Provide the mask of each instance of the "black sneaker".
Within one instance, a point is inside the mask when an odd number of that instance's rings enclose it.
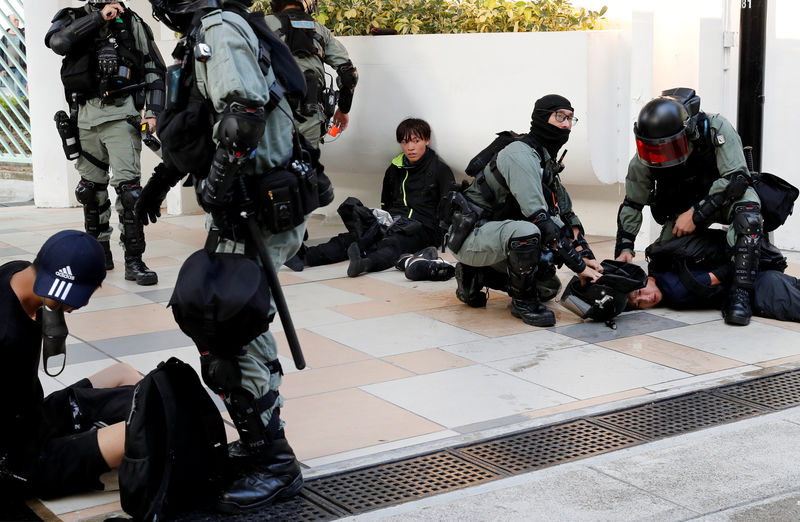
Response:
[[[429,246],[413,254],[409,253],[404,254],[399,257],[395,264],[395,268],[401,271],[405,270],[408,264],[411,259],[421,259],[434,260],[438,258],[438,249],[433,246]]]
[[[405,274],[407,278],[413,281],[421,281],[425,280],[434,281],[446,281],[453,277],[455,273],[455,267],[451,264],[441,259],[431,260],[419,258],[415,258],[410,261],[405,270]]]
[[[283,264],[292,270],[292,271],[297,272],[303,271],[305,266],[304,260],[298,255],[295,255]]]
[[[556,322],[554,313],[548,309],[537,299],[526,300],[518,299],[512,299],[511,306],[511,314],[515,317],[520,318],[525,323],[532,326],[543,327],[547,327],[554,326]]]

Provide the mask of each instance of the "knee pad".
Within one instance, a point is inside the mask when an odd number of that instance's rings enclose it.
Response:
[[[760,212],[760,205],[752,202],[747,202],[736,205],[734,209],[734,215],[732,224],[738,236],[744,235],[751,236],[756,235],[760,237],[762,233],[763,225],[763,219]]]
[[[734,216],[732,224],[737,237],[734,247],[734,255],[735,285],[744,288],[753,288],[757,273],[760,255],[760,246],[762,238],[763,219],[760,213],[760,205],[750,202],[737,205],[734,209]]]
[[[513,298],[530,298],[535,290],[535,276],[541,256],[540,236],[537,234],[509,239],[508,269],[509,283],[508,291]]]
[[[233,390],[241,387],[241,371],[237,362],[232,358],[222,357],[209,353],[207,354],[202,354],[200,358],[201,366],[201,375],[204,382],[211,390],[220,395],[228,395]]]
[[[133,256],[142,254],[145,250],[144,229],[143,225],[138,219],[134,210],[135,205],[141,194],[141,186],[138,178],[127,182],[122,183],[115,188],[123,209],[120,219],[124,232],[121,237],[125,248],[126,255]]]
[[[75,195],[77,200],[83,207],[86,232],[96,238],[102,233],[108,230],[109,226],[108,222],[100,223],[100,215],[109,209],[111,204],[108,199],[101,205],[98,204],[97,197],[98,192],[105,192],[108,185],[92,182],[82,178],[81,179],[75,189]]]

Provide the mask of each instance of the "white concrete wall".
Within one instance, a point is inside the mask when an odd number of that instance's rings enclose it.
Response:
[[[534,101],[543,94],[558,92],[570,98],[581,121],[570,137],[564,180],[573,195],[576,208],[591,234],[614,235],[616,210],[624,194],[623,183],[627,163],[635,151],[631,127],[641,106],[664,89],[677,86],[696,87],[706,111],[719,112],[736,122],[739,1],[653,0],[583,0],[574,3],[594,9],[608,3],[612,30],[598,32],[558,33],[435,35],[342,38],[361,74],[348,129],[339,138],[323,145],[323,161],[335,184],[337,200],[323,212],[334,216],[336,204],[348,195],[359,196],[366,204],[378,204],[381,177],[390,159],[400,151],[394,139],[394,128],[404,117],[417,116],[430,121],[434,134],[432,144],[459,176],[469,159],[492,139],[493,133],[504,129],[527,130]],[[58,80],[59,58],[40,43],[49,24],[49,13],[70,3],[64,0],[25,0],[31,46],[31,106],[33,117],[35,200],[39,206],[65,206],[75,203],[71,192],[78,178],[60,153],[60,144],[52,123],[52,114],[64,105]],[[800,82],[796,67],[800,57],[795,0],[771,1],[767,63],[764,169],[775,172],[800,185],[792,150],[800,132],[790,116],[798,113],[797,93]],[[167,63],[175,35],[149,18],[149,2],[138,0],[128,3],[153,26]],[[800,220],[794,217],[774,237],[781,248],[800,248]],[[197,210],[190,189],[175,190],[168,196],[168,212],[177,213]],[[636,245],[642,249],[652,240],[658,227],[651,222],[644,226]],[[147,150],[143,158],[144,180],[157,159]]]

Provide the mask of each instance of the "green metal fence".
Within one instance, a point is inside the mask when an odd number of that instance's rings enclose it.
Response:
[[[0,37],[0,162],[31,163],[31,141],[30,112],[28,103],[26,45],[23,12],[20,1],[0,0],[0,25],[2,29],[2,37]]]

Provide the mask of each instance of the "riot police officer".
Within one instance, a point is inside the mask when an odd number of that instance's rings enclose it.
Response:
[[[762,228],[759,197],[750,183],[750,175],[743,152],[741,139],[731,124],[722,115],[700,112],[700,99],[692,89],[677,88],[667,90],[643,106],[634,125],[637,152],[629,163],[626,179],[626,195],[618,211],[615,255],[618,260],[632,261],[634,240],[642,224],[642,208],[649,204],[654,219],[663,226],[658,242],[690,234],[713,223],[728,224],[727,245],[733,249],[734,276],[723,311],[726,324],[747,325],[752,315],[751,304],[754,283],[757,275]]]
[[[311,14],[317,12],[317,0],[271,0],[272,13],[266,17],[267,24],[290,48],[305,77],[307,88],[305,99],[293,100],[293,108],[299,131],[317,148],[323,135],[327,130],[327,124],[332,119],[332,126],[337,128],[340,132],[345,130],[349,122],[349,114],[358,77],[357,70],[350,60],[346,49],[327,28],[312,18]],[[338,102],[331,85],[326,85],[324,64],[331,66],[337,72]]]
[[[59,11],[45,37],[45,44],[58,54],[64,56],[61,73],[65,94],[71,110],[73,123],[78,129],[81,152],[75,165],[81,177],[75,192],[78,202],[83,205],[86,231],[99,240],[105,251],[107,270],[114,267],[109,244],[111,230],[109,226],[110,202],[107,190],[109,183],[117,192],[116,209],[119,215],[120,238],[125,254],[125,278],[141,285],[157,284],[157,274],[149,269],[141,259],[146,247],[142,223],[134,215],[134,206],[141,193],[140,177],[141,125],[146,123],[151,131],[155,131],[156,117],[164,106],[164,63],[155,45],[151,30],[135,12],[119,1],[89,0],[86,6],[79,8],[66,8]],[[114,176],[109,176],[109,166]]]
[[[186,172],[193,174],[199,199],[210,215],[213,231],[220,232],[216,252],[245,254],[257,241],[234,224],[241,210],[253,208],[243,200],[243,186],[260,188],[249,192],[254,197],[272,195],[271,180],[280,179],[294,157],[292,113],[276,75],[276,49],[261,39],[268,32],[262,14],[249,12],[250,0],[150,0],[156,18],[183,37],[173,54],[180,62],[167,69],[170,80],[167,107],[159,121],[165,163],[158,167],[144,189],[137,209],[141,219],[155,221],[166,193]],[[209,387],[222,396],[241,439],[229,448],[229,455],[245,462],[240,473],[218,498],[217,508],[227,512],[256,508],[294,495],[304,486],[300,466],[284,434],[280,411],[283,401],[278,391],[282,374],[275,338],[267,329],[243,347],[212,346],[201,353],[202,378]],[[280,215],[263,216],[257,227],[275,270],[300,247],[305,228],[305,210],[295,216],[285,203]],[[277,233],[269,217],[279,220],[295,217]],[[284,46],[286,61],[294,67],[300,86],[303,78]],[[201,127],[212,120],[214,129]]]
[[[483,290],[485,286],[505,290],[512,297],[511,314],[534,326],[551,326],[555,324],[555,315],[540,302],[554,298],[560,287],[553,262],[564,263],[583,280],[596,281],[602,270],[584,238],[581,222],[572,210],[570,197],[558,178],[561,166],[556,159],[558,152],[567,141],[572,127],[577,120],[570,102],[561,95],[549,94],[537,100],[534,107],[530,132],[504,146],[476,176],[472,183],[463,193],[465,200],[453,215],[448,245],[459,262],[456,267],[457,298],[473,307],[485,307],[487,295]]]

